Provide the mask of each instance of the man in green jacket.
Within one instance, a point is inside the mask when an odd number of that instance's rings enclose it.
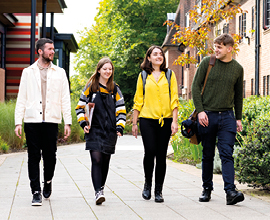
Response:
[[[202,167],[203,193],[199,198],[199,202],[208,202],[211,198],[211,192],[213,189],[213,163],[215,152],[216,141],[222,163],[222,174],[224,182],[224,188],[226,195],[227,205],[232,205],[244,200],[244,194],[235,190],[234,177],[234,165],[233,152],[236,132],[242,130],[241,117],[242,119],[243,91],[243,68],[236,60],[232,58],[232,53],[234,41],[230,34],[222,34],[214,40],[216,59],[215,65],[211,70],[209,74],[203,95],[201,93],[208,67],[210,57],[204,58],[198,68],[192,83],[192,94],[195,107],[198,112],[198,132],[201,139],[203,148]]]

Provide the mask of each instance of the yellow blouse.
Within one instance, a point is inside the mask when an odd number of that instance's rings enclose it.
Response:
[[[152,74],[147,76],[145,87],[145,95],[143,95],[143,83],[142,78],[140,73],[137,82],[137,87],[134,99],[134,104],[133,109],[140,111],[139,117],[155,119],[159,119],[159,123],[163,126],[163,118],[171,118],[173,109],[177,108],[179,104],[178,97],[178,90],[176,77],[174,72],[172,71],[170,88],[171,92],[171,99],[169,96],[169,88],[168,81],[165,75],[165,71],[162,71],[159,78],[158,83]]]

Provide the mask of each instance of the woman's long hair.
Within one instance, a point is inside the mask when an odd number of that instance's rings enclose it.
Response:
[[[161,51],[163,58],[163,62],[160,67],[160,70],[165,72],[167,71],[166,64],[166,60],[165,55],[162,48],[160,46],[152,45],[147,51],[143,62],[140,66],[140,68],[144,70],[149,74],[151,74],[154,70],[153,66],[152,68],[152,63],[147,59],[151,57],[150,56],[152,52],[155,48],[157,48]]]
[[[111,60],[107,57],[104,57],[98,62],[97,67],[95,73],[91,76],[86,85],[87,87],[90,83],[90,87],[89,88],[91,92],[97,92],[99,88],[99,82],[100,74],[99,72],[102,67],[107,63],[110,63],[112,66],[112,74],[108,80],[106,86],[108,90],[108,91],[112,92],[114,89],[114,85],[113,81],[114,77],[114,67]]]

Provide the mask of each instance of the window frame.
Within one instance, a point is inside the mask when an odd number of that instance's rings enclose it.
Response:
[[[252,30],[255,30],[255,6],[252,6],[252,11],[251,9],[252,13],[252,16],[251,14],[252,18],[251,24],[252,28],[251,26],[252,31],[251,35],[254,36],[254,31]]]
[[[239,17],[239,32],[240,38],[239,42],[242,42],[244,37],[246,37],[246,13],[242,13]]]
[[[186,64],[186,69],[189,69],[190,68],[190,64]],[[187,51],[188,59],[190,56],[190,51]]]
[[[254,79],[252,77],[251,82],[251,95],[255,95],[253,94],[253,90],[254,88],[253,89],[254,85]]]
[[[269,95],[269,91],[270,93],[269,88],[269,79],[270,75],[267,75],[267,79],[266,82],[267,80],[266,84],[266,88],[267,90],[266,95]]]
[[[263,96],[267,95],[266,94],[266,76],[263,76]]]
[[[270,0],[264,0],[263,3],[263,29],[266,30],[270,28]]]
[[[227,33],[228,35],[229,31],[229,23],[224,23],[223,26],[223,33]]]
[[[190,20],[189,13],[188,11],[185,15],[185,27],[188,27],[186,28],[190,27]]]

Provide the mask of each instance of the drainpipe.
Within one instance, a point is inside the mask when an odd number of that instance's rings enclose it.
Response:
[[[31,30],[30,47],[30,65],[32,65],[35,61],[35,37],[36,33],[35,35],[36,29],[36,0],[31,0]]]
[[[255,35],[255,95],[259,96],[259,72],[260,50],[261,45],[260,44],[260,0],[256,0],[256,18]]]

